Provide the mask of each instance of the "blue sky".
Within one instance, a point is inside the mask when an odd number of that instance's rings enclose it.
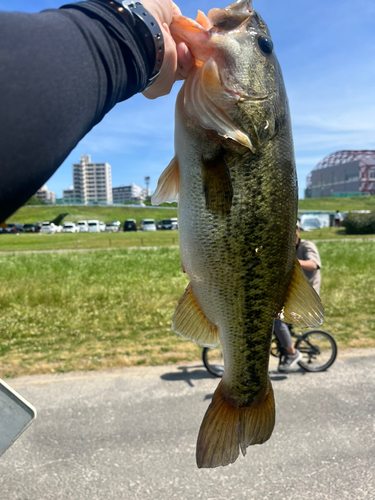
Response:
[[[253,0],[254,7],[268,24],[283,72],[290,103],[300,195],[303,199],[307,175],[323,157],[332,152],[343,149],[375,149],[375,0],[314,0]],[[180,84],[176,84],[170,95],[151,102],[140,95],[116,106],[77,146],[47,183],[48,187],[60,198],[63,190],[72,184],[72,163],[77,162],[82,154],[90,154],[95,162],[108,162],[112,168],[112,186],[127,185],[133,182],[144,187],[144,176],[151,176],[150,189],[154,191],[159,176],[174,154],[173,138],[174,104]],[[55,8],[67,3],[59,0],[0,0],[0,10],[16,10],[26,12],[36,12],[48,8]],[[194,18],[198,9],[207,13],[210,8],[227,6],[226,2],[214,0],[183,0],[178,3],[184,15]]]

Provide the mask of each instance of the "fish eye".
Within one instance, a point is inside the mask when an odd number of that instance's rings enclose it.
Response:
[[[263,35],[258,38],[258,44],[262,52],[268,55],[269,54],[271,54],[273,50],[273,43],[271,39],[268,37]]]

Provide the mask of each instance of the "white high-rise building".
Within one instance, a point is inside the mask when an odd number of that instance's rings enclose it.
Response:
[[[90,155],[82,155],[80,159],[80,164],[72,164],[73,172],[74,195],[75,201],[85,204],[95,203],[108,204],[112,204],[112,193],[111,166],[107,163],[92,163]]]

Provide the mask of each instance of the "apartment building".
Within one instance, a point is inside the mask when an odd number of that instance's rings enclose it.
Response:
[[[144,198],[144,190],[139,186],[133,183],[128,186],[121,186],[113,188],[112,187],[113,203],[117,203],[121,204],[127,202],[138,201],[142,201]]]
[[[79,163],[72,165],[73,171],[73,178],[74,198],[77,203],[90,204],[94,203],[107,204],[113,204],[112,192],[111,167],[108,163],[95,163],[91,161],[91,155],[82,155]]]
[[[55,193],[51,191],[49,191],[47,185],[43,185],[35,194],[35,197],[42,201],[46,204],[55,204],[56,200]]]

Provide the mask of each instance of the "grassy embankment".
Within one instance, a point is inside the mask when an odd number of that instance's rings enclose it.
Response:
[[[108,223],[114,220],[119,220],[122,224],[127,219],[135,219],[139,225],[141,219],[146,218],[151,218],[159,220],[177,216],[177,210],[176,206],[160,208],[141,207],[113,206],[47,206],[24,206],[7,219],[7,222],[18,223],[35,223],[38,221],[51,221],[60,214],[67,213],[68,215],[64,218],[63,222],[67,221],[76,222],[79,220],[97,220]]]
[[[358,197],[349,197],[337,198],[333,197],[321,198],[312,198],[299,200],[298,205],[299,210],[316,210],[318,211],[323,210],[334,211],[339,210],[340,212],[358,210],[368,210],[372,211],[375,210],[375,196],[362,196]]]
[[[177,234],[167,231],[154,234],[141,232],[135,233],[103,234],[94,233],[62,234],[48,235],[36,234],[4,235],[0,237],[0,251],[44,250],[105,248],[109,247],[124,248],[135,246],[167,246],[177,244]],[[47,220],[51,220],[61,213],[68,213],[65,219],[74,222],[83,219],[97,219],[107,223],[112,220],[119,220],[123,223],[127,218],[135,218],[139,225],[141,218],[151,218],[158,220],[177,216],[177,207],[155,208],[112,207],[80,206],[53,207],[49,206],[40,207],[26,206],[18,210],[8,221],[13,222],[27,223]],[[375,197],[328,198],[299,200],[299,210],[334,210],[338,208],[342,211],[351,210],[370,210],[375,209]],[[312,240],[342,238],[345,234],[345,229],[324,228],[302,236]],[[368,234],[364,238],[373,236]],[[348,237],[355,238],[355,235]]]
[[[174,309],[187,283],[186,276],[181,273],[179,249],[161,249],[139,251],[119,250],[66,254],[0,255],[0,378],[27,374],[102,369],[142,364],[159,364],[181,362],[199,359],[201,350],[192,342],[186,341],[171,332],[170,324]],[[375,245],[371,241],[362,242],[319,242],[318,246],[323,262],[322,300],[326,310],[326,320],[323,327],[334,334],[341,349],[348,347],[375,347]]]
[[[66,213],[70,214],[64,220],[75,222],[79,220],[97,219],[106,223],[115,220],[119,220],[123,223],[127,218],[134,218],[139,223],[142,218],[153,218],[156,220],[172,217],[176,217],[177,211],[176,207],[168,204],[164,204],[164,208],[152,208],[148,207],[140,208],[127,207],[126,205],[118,207],[78,206],[25,206],[21,208],[6,221],[14,223],[34,223],[38,221],[42,221],[51,220],[61,213]],[[375,196],[364,196],[362,197],[332,198],[320,198],[299,200],[298,208],[301,210],[329,210],[333,211],[338,210],[342,211],[361,210],[375,210]]]

